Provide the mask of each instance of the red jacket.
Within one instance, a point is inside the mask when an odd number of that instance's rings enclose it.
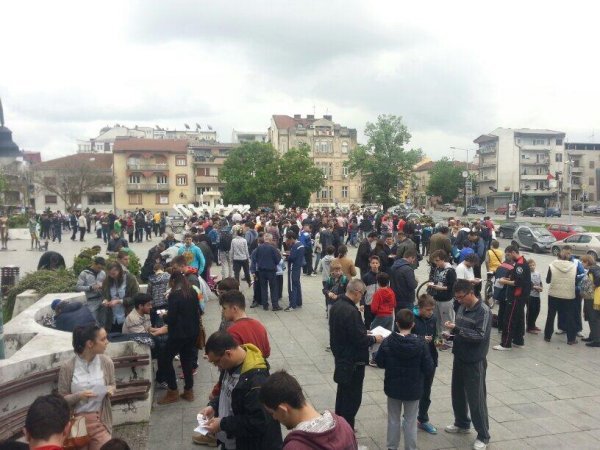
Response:
[[[373,315],[383,317],[387,317],[392,316],[394,310],[396,306],[396,300],[394,292],[390,287],[386,287],[377,289],[374,294],[371,305],[371,311]]]
[[[404,227],[406,223],[407,222],[403,219],[400,219],[398,223],[397,228],[398,231],[402,232],[404,231]]]

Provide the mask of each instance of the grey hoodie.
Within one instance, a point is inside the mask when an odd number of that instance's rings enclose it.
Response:
[[[92,286],[95,284],[102,284],[106,276],[105,272],[102,270],[97,273],[89,268],[83,270],[79,275],[76,286],[76,291],[85,293],[87,301],[95,301],[102,300],[102,290],[100,289],[96,291],[92,290]]]

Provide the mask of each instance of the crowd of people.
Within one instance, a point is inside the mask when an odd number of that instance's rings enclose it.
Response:
[[[157,358],[156,385],[166,390],[157,405],[194,400],[194,376],[201,347],[207,360],[220,369],[220,376],[201,412],[208,434],[193,433],[194,443],[231,449],[356,449],[355,418],[361,404],[365,372],[369,366],[385,370],[383,389],[388,399],[387,449],[397,449],[403,434],[405,449],[417,449],[417,429],[436,435],[437,429],[429,420],[430,397],[440,350],[453,352],[451,398],[455,421],[443,429],[449,433],[469,433],[471,422],[477,433],[473,448],[484,449],[490,440],[486,392],[487,355],[493,325],[502,335],[494,350],[505,351],[524,346],[526,333],[536,334],[543,282],[533,259],[528,260],[512,245],[501,251],[490,217],[467,224],[453,218],[441,223],[366,212],[288,210],[194,216],[188,219],[182,243],[158,223],[157,235],[164,238],[149,250],[140,278],[148,285],[147,293],[140,293],[137,279],[126,271],[127,241],[117,219],[107,230],[107,251],[117,251],[117,261],[108,263],[100,255],[79,275],[77,290],[86,293],[85,306],[54,304],[57,325],[73,332],[74,356],[61,367],[58,390],[76,416],[85,418],[93,450],[111,443],[110,397],[115,391],[114,366],[104,352],[109,341],[145,334],[153,343],[153,356]],[[297,380],[286,371],[269,372],[270,343],[263,323],[246,315],[246,307],[275,311],[302,311],[302,277],[320,276],[330,338],[327,348],[334,357],[337,391],[334,411],[318,412],[308,403]],[[543,338],[549,342],[555,330],[554,321],[558,313],[558,333],[566,333],[569,346],[575,344],[582,331],[582,304],[591,330],[587,346],[600,347],[600,311],[593,294],[600,285],[600,269],[591,255],[576,261],[566,246],[546,274],[549,308]],[[220,328],[203,342],[203,316],[211,286],[217,294],[222,312]],[[482,298],[482,268],[494,278],[493,296],[499,306],[495,315]],[[429,264],[429,279],[425,292],[418,296],[415,269],[422,263]],[[176,356],[181,361],[183,390],[179,393],[174,363]],[[50,430],[63,435],[67,425],[61,422]],[[348,258],[348,245],[358,246],[354,260]],[[283,306],[283,284],[287,284],[288,304]],[[291,431],[283,440],[280,423]],[[156,217],[142,210],[132,216]],[[219,265],[220,275],[210,274]],[[45,401],[60,404],[54,397]]]

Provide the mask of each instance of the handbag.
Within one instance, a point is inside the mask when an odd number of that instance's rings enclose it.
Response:
[[[70,421],[71,425],[68,437],[65,440],[63,445],[64,449],[69,450],[75,450],[79,448],[86,447],[90,441],[84,416],[73,416]]]
[[[206,342],[206,333],[203,325],[201,320],[200,325],[200,330],[198,335],[196,339],[195,345],[198,350],[200,350],[204,349]]]
[[[584,299],[593,299],[595,296],[595,290],[593,282],[592,276],[593,275],[589,274],[582,280],[581,288],[581,292]]]

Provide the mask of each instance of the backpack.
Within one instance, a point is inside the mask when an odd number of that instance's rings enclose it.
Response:
[[[594,294],[595,288],[593,283],[593,279],[591,274],[588,274],[582,281],[581,285],[581,289],[582,297],[587,300],[594,299]]]
[[[226,231],[221,231],[219,237],[219,241],[218,246],[219,250],[224,251],[230,251],[231,247],[232,238],[232,234]]]

